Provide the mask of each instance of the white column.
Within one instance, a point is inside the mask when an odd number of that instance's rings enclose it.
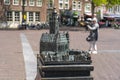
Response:
[[[13,19],[12,21],[14,24],[15,20],[15,13],[16,12],[12,11],[12,19]]]
[[[20,12],[20,25],[22,22],[22,12]]]
[[[35,23],[35,12],[33,12],[33,23]]]
[[[103,7],[101,7],[100,10],[101,11],[100,14],[100,18],[103,19]]]
[[[26,12],[27,17],[26,22],[29,23],[29,12]]]

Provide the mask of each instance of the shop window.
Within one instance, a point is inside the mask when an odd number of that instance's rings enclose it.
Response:
[[[12,21],[12,12],[7,12],[7,21]]]
[[[15,12],[15,21],[20,21],[20,13],[19,12]]]
[[[40,21],[40,14],[41,13],[37,12],[35,14],[35,21]]]
[[[33,12],[29,12],[29,21],[33,21]]]

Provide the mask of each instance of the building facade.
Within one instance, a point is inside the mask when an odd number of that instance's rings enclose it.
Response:
[[[51,11],[53,7],[57,7],[56,8],[58,12],[58,14],[61,14],[61,11],[64,11],[69,10],[73,12],[75,12],[75,10],[78,14],[78,16],[83,16],[84,13],[90,13],[91,11],[91,5],[89,0],[1,0],[0,3],[0,20],[2,21],[6,21],[10,23],[22,23],[22,19],[24,16],[24,18],[26,22],[26,23],[30,23],[45,22],[49,20],[49,18]],[[23,10],[23,3],[24,5],[24,13],[25,13],[24,15],[22,14]],[[24,1],[26,2],[23,2]]]
[[[27,23],[32,23],[30,22],[34,23],[42,21],[46,21],[46,9],[47,11],[46,7],[47,8],[46,4],[47,0],[5,0],[1,1],[2,6],[1,4],[0,6],[1,6],[0,12],[1,10],[0,16],[1,20],[2,20],[6,21],[5,20],[10,23],[21,23],[22,21],[22,17],[23,15],[22,16],[23,6],[23,1],[25,1],[24,6],[24,12],[25,10],[24,18]]]

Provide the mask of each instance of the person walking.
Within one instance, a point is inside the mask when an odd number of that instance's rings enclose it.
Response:
[[[96,19],[94,17],[92,20],[92,25],[87,25],[87,26],[90,30],[90,36],[89,34],[90,40],[88,42],[90,43],[89,52],[90,53],[97,54],[97,47],[96,43],[98,39],[98,34],[99,24],[98,24]]]

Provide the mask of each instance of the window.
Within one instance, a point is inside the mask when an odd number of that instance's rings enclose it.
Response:
[[[37,12],[35,14],[35,21],[40,21],[40,14],[41,13]]]
[[[120,12],[120,6],[118,6],[118,12]]]
[[[12,12],[7,12],[7,21],[12,21]]]
[[[20,21],[20,13],[19,12],[15,12],[15,21]]]
[[[63,2],[63,0],[59,0],[59,2]]]
[[[59,0],[59,9],[63,9],[63,0]]]
[[[85,6],[85,12],[91,12],[91,4],[90,3],[86,3]]]
[[[34,0],[29,0],[29,6],[34,6]]]
[[[78,10],[81,10],[81,2],[79,0],[78,5]]]
[[[13,0],[13,5],[19,5],[19,0]]]
[[[76,9],[77,2],[75,1],[73,1],[72,6],[73,10],[77,10]]]
[[[37,4],[36,2],[37,6],[40,6],[41,8],[42,4],[42,0],[37,0]]]
[[[69,9],[69,0],[65,0],[64,5],[65,9]]]
[[[65,9],[69,9],[69,8],[68,4],[65,4]]]
[[[10,5],[10,0],[4,0],[4,4],[6,5]]]
[[[53,4],[53,0],[49,0],[48,5],[49,8],[52,8],[54,3]]]
[[[66,3],[70,2],[68,1],[70,0],[65,0]]]
[[[33,12],[29,12],[29,21],[33,21]]]

